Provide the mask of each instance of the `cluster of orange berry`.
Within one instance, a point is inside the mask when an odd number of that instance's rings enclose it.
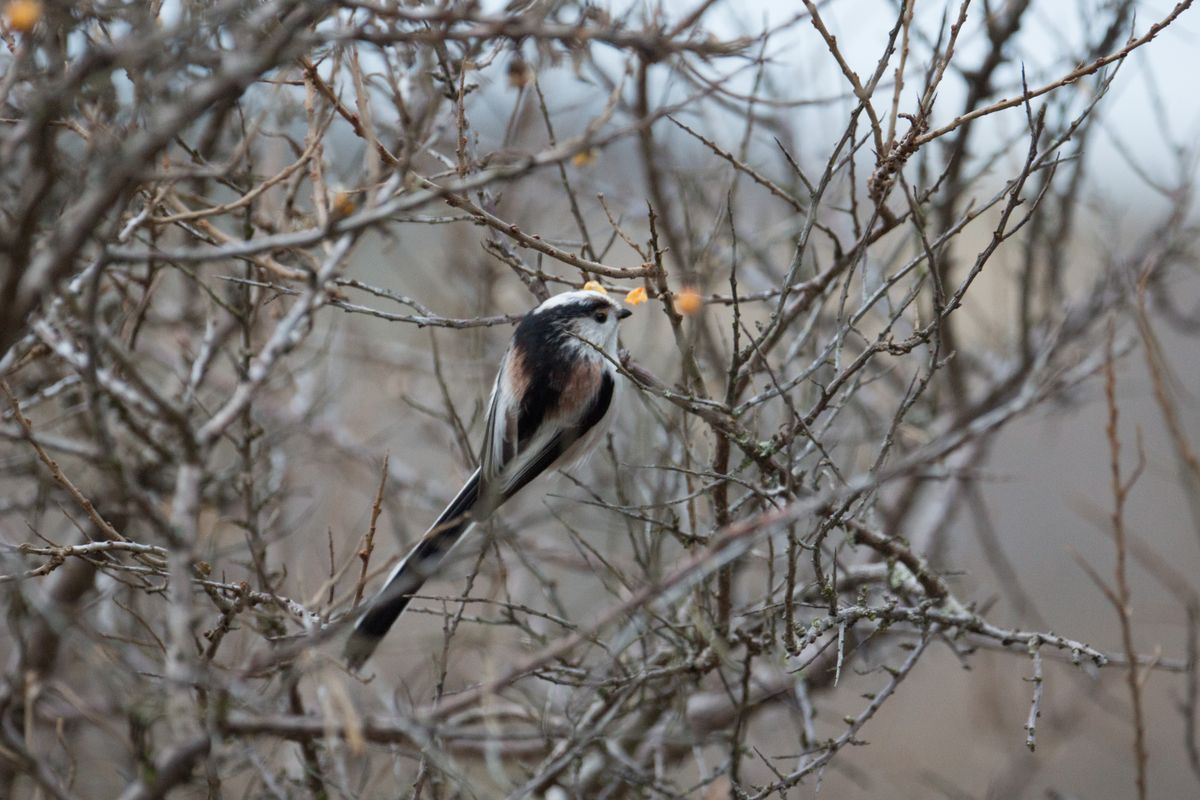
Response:
[[[686,287],[675,294],[674,308],[680,315],[691,316],[699,313],[703,309],[704,301],[700,293],[694,288]],[[648,301],[648,293],[646,287],[637,287],[626,294],[624,302],[630,305],[639,305]],[[607,290],[599,283],[595,281],[589,281],[584,284],[583,289],[608,294]]]

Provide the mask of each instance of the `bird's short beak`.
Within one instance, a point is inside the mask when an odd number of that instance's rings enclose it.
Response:
[[[631,310],[622,308],[618,310],[617,315],[619,319],[626,319],[631,316],[632,316],[633,312]]]

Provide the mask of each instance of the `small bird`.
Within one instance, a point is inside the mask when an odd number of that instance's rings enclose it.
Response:
[[[346,643],[344,656],[351,669],[361,668],[412,598],[470,527],[485,520],[499,507],[543,472],[577,461],[600,440],[610,420],[618,383],[614,361],[617,357],[618,322],[632,314],[600,291],[585,289],[552,296],[522,318],[503,357],[490,396],[480,465],[434,523],[389,575],[381,591],[369,601]]]

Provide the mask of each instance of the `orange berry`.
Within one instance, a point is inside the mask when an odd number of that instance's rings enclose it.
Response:
[[[37,0],[12,0],[5,7],[5,16],[11,29],[21,33],[29,33],[42,17],[42,3]]]
[[[704,300],[698,291],[692,288],[685,287],[675,296],[675,308],[678,313],[685,316],[690,316],[698,314],[702,309],[704,304]]]

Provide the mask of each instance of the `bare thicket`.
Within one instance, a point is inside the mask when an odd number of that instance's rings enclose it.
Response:
[[[1005,770],[982,777],[964,796],[1021,796],[1042,750],[1080,734],[1077,708],[1100,702],[1115,716],[1124,780],[1112,797],[1148,796],[1171,764],[1200,786],[1196,720],[1200,582],[1160,551],[1128,505],[1148,462],[1164,465],[1191,501],[1189,525],[1200,538],[1200,447],[1171,342],[1194,336],[1196,130],[1128,141],[1105,107],[1117,89],[1156,94],[1137,61],[1194,20],[1187,2],[980,0],[803,1],[766,17],[730,2],[410,4],[375,1],[68,2],[9,2],[0,63],[0,636],[0,797],[405,797],[424,798],[813,797],[830,780],[867,781],[875,754],[912,743],[871,733],[919,674],[970,667],[996,651],[1021,692]],[[474,467],[491,377],[515,320],[542,298],[588,281],[648,295],[623,330],[623,397],[611,436],[590,463],[537,483],[466,544],[392,632],[363,675],[348,674],[337,655],[353,611]],[[1089,603],[1116,633],[1093,646],[1030,593],[988,508],[988,467],[996,445],[1019,420],[1094,402],[1106,410],[1092,434],[1109,456],[1077,467],[1112,483],[1110,496],[1093,499],[1094,547],[1075,556],[1094,583],[1062,603]],[[1136,235],[1104,239],[1103,207],[1124,213],[1131,200],[1095,197],[1102,136],[1149,196]],[[1121,383],[1143,373],[1168,450],[1147,456],[1140,433],[1121,423]],[[1169,599],[1140,605],[1133,570],[1148,573]],[[1160,611],[1184,619],[1151,643],[1138,629]],[[963,572],[958,547],[975,529],[983,565]]]

